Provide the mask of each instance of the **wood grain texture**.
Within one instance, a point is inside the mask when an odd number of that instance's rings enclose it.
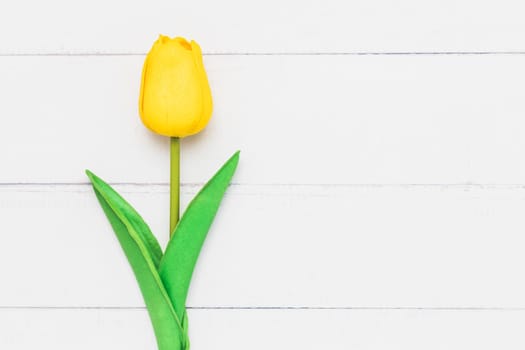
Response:
[[[417,56],[216,56],[205,58],[215,98],[215,113],[209,126],[202,134],[183,140],[182,179],[183,183],[203,183],[237,148],[242,150],[240,167],[233,182],[243,184],[438,184],[461,183],[521,184],[525,176],[524,100],[525,62],[521,56],[452,56],[421,55]],[[89,168],[109,182],[166,183],[168,179],[168,140],[146,131],[137,115],[139,77],[143,56],[107,57],[0,57],[0,95],[9,97],[2,102],[9,125],[0,129],[0,146],[3,164],[0,183],[53,183],[86,182],[83,169]]]
[[[251,349],[256,350],[277,349],[301,349],[312,350],[327,347],[338,350],[405,349],[453,350],[474,349],[488,350],[497,349],[519,350],[525,347],[523,328],[525,321],[525,311],[479,311],[359,310],[189,310],[191,347],[200,350],[225,349]],[[11,350],[23,350],[36,348],[63,350],[74,348],[80,350],[105,349],[125,349],[134,350],[153,349],[155,342],[145,310],[0,310],[0,344]]]
[[[480,308],[525,308],[525,279],[521,278],[525,257],[523,253],[525,222],[525,191],[524,187],[423,186],[232,186],[228,192],[197,266],[188,301],[188,306],[205,307],[418,307],[441,308],[467,307]],[[143,302],[127,262],[90,189],[86,186],[4,186],[0,188],[2,224],[9,229],[7,243],[0,245],[0,263],[4,288],[0,289],[0,306],[121,307],[142,306]],[[126,186],[117,187],[144,216],[164,245],[168,235],[168,186]],[[184,206],[198,187],[183,187]]]
[[[84,1],[51,0],[44,2],[36,0],[2,2],[0,6],[0,54],[93,53],[145,53],[150,42],[160,33],[185,35],[198,39],[208,53],[222,53],[366,52],[451,51],[525,51],[523,40],[525,25],[522,19],[524,4],[519,0],[477,1],[433,0],[429,1],[407,0],[396,1],[376,0],[341,1],[335,0],[273,0],[253,2],[238,0],[211,0],[185,1],[153,0],[146,3],[140,0]]]

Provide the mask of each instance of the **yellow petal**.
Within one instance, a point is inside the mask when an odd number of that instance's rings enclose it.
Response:
[[[213,106],[211,91],[208,80],[203,63],[203,59],[202,52],[200,46],[196,42],[192,40],[191,44],[193,55],[194,60],[199,78],[201,87],[202,101],[202,112],[201,117],[198,122],[195,126],[193,132],[196,133],[200,132],[208,123],[211,117]]]
[[[202,54],[199,47],[194,41],[190,43],[183,38],[178,37],[173,39],[161,35],[155,43],[145,59],[142,75],[141,88],[139,100],[139,111],[142,121],[148,128],[157,133],[168,136],[183,137],[196,133],[203,129],[210,119],[212,106],[210,89],[202,61]]]

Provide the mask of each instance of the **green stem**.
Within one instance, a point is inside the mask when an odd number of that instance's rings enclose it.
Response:
[[[171,137],[170,148],[170,239],[173,234],[175,228],[179,220],[180,182],[180,139],[177,137]]]

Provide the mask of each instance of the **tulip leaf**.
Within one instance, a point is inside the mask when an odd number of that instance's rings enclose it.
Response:
[[[182,317],[181,323],[184,334],[183,337],[183,342],[184,346],[183,349],[185,350],[189,350],[190,348],[190,344],[188,330],[188,318],[186,310],[184,310],[183,319]]]
[[[132,207],[106,183],[91,172],[87,171],[88,176],[92,182],[95,193],[114,231],[131,266],[137,280],[150,316],[158,344],[159,350],[181,350],[185,349],[186,336],[180,321],[175,312],[168,294],[158,273],[153,254],[158,254],[154,242],[149,235],[152,232],[141,225],[147,226]],[[137,230],[137,225],[141,227],[142,231]]]
[[[162,257],[163,253],[159,244],[156,238],[151,231],[149,227],[135,209],[116,192],[113,188],[89,171],[86,171],[87,175],[99,191],[105,193],[106,196],[111,198],[113,205],[121,212],[125,214],[131,224],[146,246],[156,268],[158,268],[158,266]]]
[[[176,227],[159,266],[159,273],[179,319],[184,319],[186,297],[195,265],[202,246],[216,214],[224,194],[236,169],[239,159],[239,152],[236,152],[209,181],[193,199]]]

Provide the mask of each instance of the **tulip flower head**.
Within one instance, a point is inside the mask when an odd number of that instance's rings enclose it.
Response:
[[[201,49],[195,41],[189,42],[185,39],[180,37],[172,38],[161,35],[152,47],[145,60],[143,68],[139,104],[139,114],[145,126],[154,132],[165,136],[176,137],[183,137],[199,133],[207,124],[212,114],[212,97],[206,73],[204,68]]]

